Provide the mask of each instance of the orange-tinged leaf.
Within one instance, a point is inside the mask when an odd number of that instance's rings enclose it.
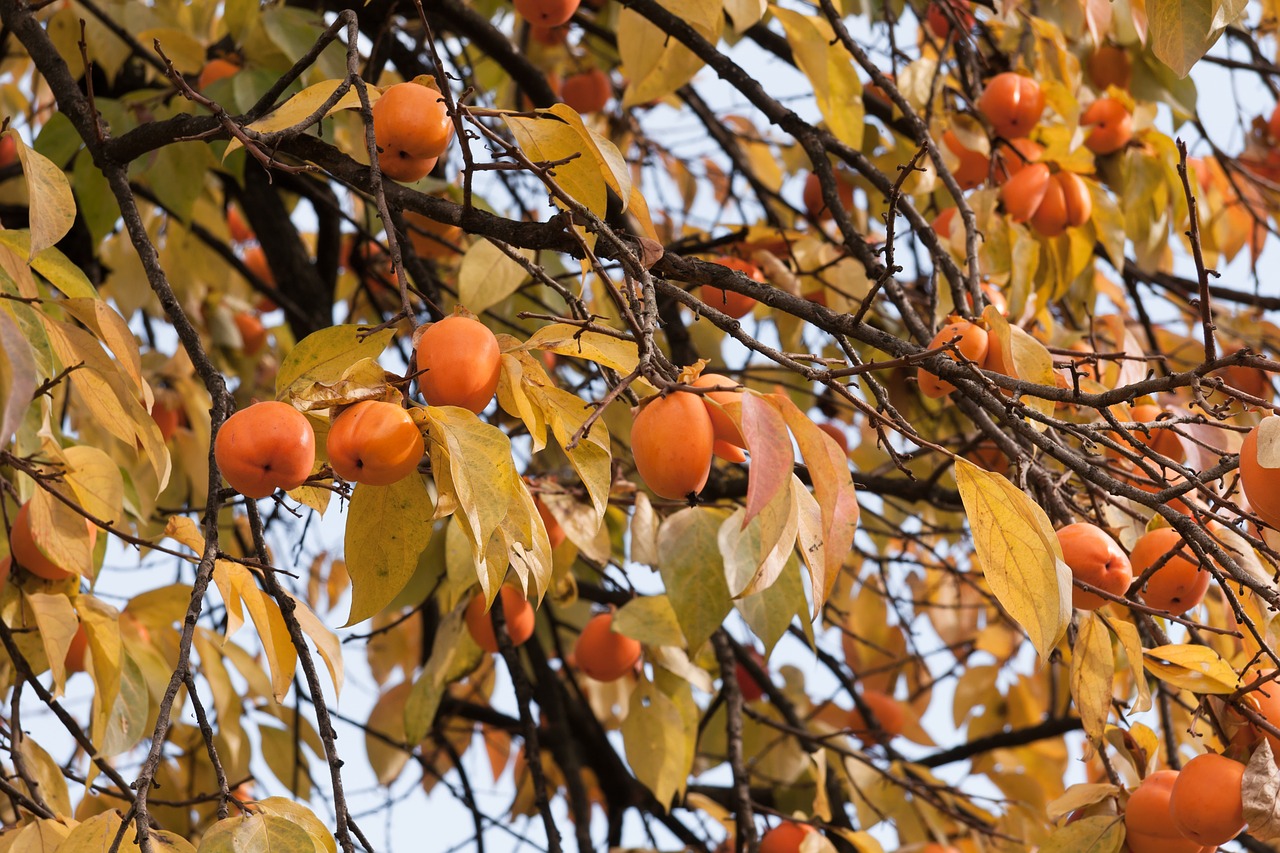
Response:
[[[1042,657],[1046,657],[1065,633],[1071,617],[1070,571],[1062,560],[1060,545],[1049,519],[1042,509],[1005,477],[985,471],[963,460],[956,460],[956,478],[973,537],[976,561],[998,601],[1027,633],[1032,643]]]
[[[788,487],[794,467],[795,455],[787,425],[777,408],[756,394],[748,392],[740,395],[742,432],[751,455],[746,510],[741,521],[743,528],[772,501],[781,490]],[[732,416],[726,406],[726,414]]]
[[[394,782],[409,760],[410,754],[398,745],[406,743],[405,720],[405,710],[411,687],[410,682],[401,682],[382,694],[371,711],[366,723],[368,730],[365,736],[366,750],[369,762],[380,784],[386,786]]]
[[[54,696],[62,695],[67,677],[65,660],[72,641],[78,630],[78,622],[73,605],[65,594],[49,594],[32,592],[25,597],[34,616],[36,627],[54,678]]]

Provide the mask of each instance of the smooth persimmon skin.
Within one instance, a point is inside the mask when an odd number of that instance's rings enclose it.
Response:
[[[898,700],[882,692],[867,689],[862,692],[862,702],[868,706],[878,725],[878,729],[873,729],[862,713],[856,706],[849,714],[847,726],[862,742],[870,744],[882,744],[902,733],[905,720],[904,713]]]
[[[959,853],[958,849],[952,846],[935,843],[930,843],[920,850],[920,853]]]
[[[454,134],[454,125],[439,90],[412,82],[405,82],[389,86],[372,108],[374,129],[380,152],[395,159],[425,160],[439,157],[447,148]]]
[[[513,4],[517,12],[532,24],[542,27],[555,27],[565,24],[570,20],[580,4],[580,0],[513,0]]]
[[[231,77],[240,70],[240,66],[226,59],[219,58],[208,61],[201,71],[197,81],[197,89],[202,91],[217,81]]]
[[[752,311],[758,302],[754,298],[732,291],[725,290],[704,284],[701,288],[701,298],[708,305],[736,319],[743,317]],[[713,262],[740,272],[758,283],[764,284],[766,281],[758,266],[748,261],[732,257],[715,258]]]
[[[759,853],[797,853],[805,838],[816,831],[812,826],[791,821],[783,821],[777,826],[767,831],[760,840]]]
[[[68,649],[64,663],[68,675],[86,671],[86,654],[88,650],[88,640],[86,630],[82,622],[80,623]]]
[[[12,558],[8,556],[0,559],[0,590],[6,585],[12,573]]]
[[[951,232],[953,224],[958,213],[958,208],[954,207],[950,207],[943,210],[936,216],[931,225],[932,229],[939,238],[943,240],[949,240],[951,236]]]
[[[419,386],[427,403],[433,406],[458,406],[478,414],[487,406],[496,392],[501,372],[501,352],[494,333],[477,320],[461,315],[454,315],[432,324],[419,338],[416,359]]]
[[[315,440],[314,431],[304,415],[288,404],[276,401],[264,401],[252,405],[233,414],[218,432],[215,444],[215,457],[220,470],[230,486],[245,497],[255,499],[269,497],[277,488],[287,491],[301,486],[311,474],[315,460]]]
[[[56,581],[74,577],[77,572],[63,568],[44,555],[38,546],[31,531],[29,505],[25,503],[19,508],[12,525],[12,533],[9,545],[12,556],[20,566],[32,574],[47,580]],[[98,529],[86,519],[91,549],[95,547]]]
[[[588,71],[567,76],[564,80],[560,92],[560,100],[580,114],[594,113],[603,110],[613,95],[612,86],[608,76],[602,69],[593,68]]]
[[[151,415],[160,431],[162,438],[166,443],[174,435],[185,419],[185,413],[180,409],[174,409],[157,400],[153,407]]]
[[[506,630],[513,646],[519,646],[528,641],[534,631],[536,616],[534,609],[521,590],[505,584],[499,594],[502,604]],[[483,596],[478,594],[471,601],[464,615],[464,620],[472,638],[482,649],[491,654],[499,652],[499,644]]]
[[[638,640],[611,631],[613,613],[601,613],[591,618],[584,627],[575,645],[573,653],[577,668],[594,680],[604,682],[614,681],[631,671],[641,656],[642,648]]]
[[[1103,45],[1091,54],[1086,62],[1086,69],[1097,90],[1104,91],[1111,86],[1127,90],[1130,85],[1132,77],[1132,62],[1127,51],[1122,48],[1111,45]]]
[[[1246,826],[1242,802],[1242,788],[1245,765],[1220,755],[1205,752],[1190,760],[1180,771],[1171,791],[1169,805],[1175,827],[1185,836],[1204,846],[1214,846],[1224,844],[1236,837]]]
[[[249,312],[237,312],[232,318],[241,336],[242,342],[242,350],[245,355],[252,356],[262,351],[266,345],[268,338],[268,334],[260,319]]]
[[[1130,797],[1125,810],[1126,842],[1131,853],[1202,853],[1202,845],[1181,835],[1174,825],[1170,807],[1170,795],[1178,777],[1178,771],[1165,769],[1158,771],[1146,777]]]
[[[755,702],[762,698],[765,692],[762,686],[740,661],[735,666],[735,678],[744,702]],[[763,657],[754,649],[748,649],[748,654],[767,675],[767,671]]]
[[[816,221],[833,218],[833,214],[826,204],[822,193],[821,182],[816,173],[810,173],[806,179],[803,194],[803,202],[810,218]],[[853,185],[847,181],[838,169],[835,173],[838,195],[842,207],[848,212],[853,206]]]
[[[1033,78],[1012,72],[1004,72],[993,77],[987,84],[978,101],[978,108],[1000,135],[1009,139],[1025,136],[1038,124],[1045,106],[1045,98],[1040,86]]]
[[[1167,560],[1150,578],[1143,593],[1143,600],[1148,606],[1169,612],[1176,616],[1181,615],[1201,602],[1208,589],[1211,577],[1209,572],[1201,570],[1179,533],[1171,528],[1158,528],[1143,535],[1136,543],[1130,554],[1133,577],[1138,578],[1151,566],[1170,552],[1183,549]]]
[[[631,435],[633,457],[637,472],[648,487],[658,496],[673,500],[680,500],[701,491],[707,481],[711,466],[715,433],[707,408],[698,395],[677,391],[665,397],[660,397],[645,405],[634,419]]]
[[[424,441],[420,430],[403,407],[389,402],[369,400],[356,403],[344,410],[334,419],[326,440],[326,448],[331,466],[336,474],[349,482],[378,486],[390,485],[414,473],[425,451]]]
[[[990,160],[987,155],[966,148],[954,131],[947,129],[943,135],[943,143],[957,158],[960,164],[951,172],[961,189],[972,189],[982,184],[986,179],[990,171]]]
[[[1027,164],[1038,162],[1044,154],[1044,147],[1028,138],[1022,137],[998,144],[995,162],[995,172],[997,184],[1003,185],[1009,179],[1024,169]]]
[[[964,32],[970,32],[975,22],[970,0],[931,0],[926,15],[926,25],[934,36],[939,39],[945,39],[950,33],[952,29],[952,24],[943,8],[944,4],[950,7],[954,17],[960,24]]]
[[[1069,525],[1056,532],[1064,555],[1064,561],[1076,578],[1118,596],[1124,596],[1133,580],[1132,567],[1128,558],[1115,540],[1093,524],[1081,522]],[[1104,605],[1107,599],[1085,590],[1072,587],[1072,605],[1078,609],[1092,611]]]
[[[1240,452],[1240,478],[1243,489],[1253,511],[1265,522],[1272,527],[1280,529],[1280,486],[1277,481],[1280,477],[1280,468],[1265,468],[1258,463],[1258,437],[1259,427],[1255,426],[1245,437]]]
[[[428,175],[436,165],[438,158],[416,158],[398,157],[384,154],[379,156],[379,165],[383,175],[399,182],[406,183],[412,183],[420,180]]]
[[[268,284],[275,285],[275,279],[264,252],[261,246],[252,246],[245,249],[242,256],[242,260],[245,266],[255,277]]]
[[[0,168],[11,166],[17,164],[19,160],[17,149],[17,142],[13,137],[6,135],[0,137]]]
[[[1107,155],[1123,149],[1133,137],[1133,123],[1132,116],[1126,107],[1117,99],[1105,97],[1093,102],[1080,118],[1080,125],[1093,127],[1085,141],[1086,147],[1097,155]]]
[[[246,242],[254,239],[255,235],[237,206],[232,206],[227,209],[226,219],[230,235],[235,242]]]
[[[718,439],[716,439],[713,445],[713,456],[733,464],[737,464],[746,461],[746,455],[743,448]]]
[[[407,233],[417,255],[422,258],[436,260],[458,254],[458,246],[464,233],[460,226],[441,223],[417,213],[406,211],[404,215],[407,223],[412,226]]]
[[[1280,726],[1280,680],[1273,679],[1262,684],[1242,696],[1242,701],[1251,704],[1260,715],[1274,726]],[[1270,742],[1274,753],[1280,755],[1280,738],[1267,731],[1255,727],[1250,720],[1249,730],[1256,735],[1265,736]],[[1246,674],[1242,681],[1248,683],[1272,674],[1275,670],[1255,670]],[[1247,719],[1237,712],[1237,716]]]
[[[967,321],[960,320],[944,326],[929,344],[929,349],[934,349],[959,338],[958,350],[965,358],[980,366],[984,364],[989,347],[989,334],[985,329]],[[922,393],[931,398],[940,398],[955,390],[955,386],[951,383],[940,379],[922,366],[917,371],[917,380]],[[947,352],[948,356],[954,358],[954,353]]]
[[[745,447],[746,441],[739,428],[721,407],[740,402],[742,392],[736,390],[711,391],[704,395],[704,403],[712,423],[715,439],[740,448]],[[702,375],[692,384],[696,387],[704,388],[727,387],[737,387],[739,383],[720,374],[708,373]]]
[[[1032,163],[1027,165],[1000,187],[1000,197],[1006,210],[1014,222],[1024,223],[1032,219],[1046,196],[1052,176],[1049,167],[1042,163]]]
[[[1166,457],[1178,462],[1185,461],[1185,451],[1180,440],[1171,429],[1150,429],[1150,438],[1139,430],[1129,430],[1130,435],[1141,444]],[[1155,423],[1165,411],[1162,407],[1151,404],[1142,404],[1130,408],[1130,420],[1135,423]],[[1127,442],[1123,434],[1120,439]]]
[[[550,546],[554,551],[566,538],[566,533],[558,521],[542,501],[536,495],[533,500],[537,511],[547,532]]]
[[[1032,226],[1043,236],[1054,237],[1064,232],[1067,227],[1076,227],[1087,222],[1092,211],[1092,202],[1087,186],[1079,176],[1066,172],[1059,172],[1051,176],[1044,198],[1031,219]]]
[[[1010,469],[1009,459],[994,442],[988,439],[980,443],[965,455],[966,459],[989,472],[1007,476]]]

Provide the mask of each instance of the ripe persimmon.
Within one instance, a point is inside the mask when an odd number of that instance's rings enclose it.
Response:
[[[1132,77],[1132,61],[1125,49],[1112,45],[1103,45],[1093,52],[1086,61],[1086,69],[1094,85],[1101,92],[1112,86],[1127,90],[1130,85]]]
[[[478,321],[464,315],[454,315],[432,324],[418,339],[416,358],[419,385],[426,402],[433,406],[458,406],[478,414],[487,406],[496,392],[501,372],[501,353],[495,334]]]
[[[1082,522],[1065,526],[1056,533],[1066,562],[1074,577],[1117,596],[1124,596],[1133,580],[1133,572],[1129,559],[1115,540],[1093,524]],[[1107,599],[1073,586],[1072,603],[1074,608],[1093,611],[1104,605]]]
[[[1032,226],[1045,237],[1059,236],[1067,227],[1077,227],[1087,222],[1092,214],[1092,200],[1087,184],[1075,173],[1061,171],[1051,176],[1044,198],[1031,219]]]
[[[1005,475],[1010,471],[1010,460],[994,441],[987,439],[979,443],[975,447],[965,454],[966,459],[989,472]]]
[[[1080,125],[1092,127],[1085,141],[1086,147],[1097,155],[1111,154],[1125,147],[1133,137],[1133,117],[1123,103],[1114,98],[1105,97],[1094,101],[1082,115],[1080,119]]]
[[[1045,106],[1045,98],[1040,86],[1033,78],[1012,72],[1004,72],[993,77],[987,84],[978,101],[978,108],[1000,136],[1010,139],[1026,136],[1039,122]]]
[[[1180,534],[1172,528],[1157,528],[1146,533],[1136,542],[1130,554],[1133,576],[1139,577],[1158,561],[1163,561],[1161,567],[1147,580],[1142,599],[1148,606],[1177,615],[1181,615],[1202,601],[1210,583],[1211,575],[1202,569]]]
[[[798,853],[805,838],[817,831],[813,826],[792,821],[785,820],[766,832],[760,840],[759,853]]]
[[[272,495],[277,488],[287,491],[302,485],[312,472],[315,460],[315,438],[313,429],[305,416],[292,406],[279,401],[266,401],[253,404],[233,414],[222,426],[215,441],[215,459],[229,486],[248,498],[259,499]]]
[[[1248,705],[1273,726],[1280,726],[1280,681],[1273,679],[1261,684],[1242,696],[1241,702]],[[1274,753],[1280,754],[1280,738],[1267,731],[1254,727],[1251,720],[1248,728],[1256,735],[1265,736],[1270,742]],[[1274,670],[1250,670],[1242,679],[1242,683],[1249,683],[1274,674]],[[1242,714],[1235,712],[1237,716],[1247,720]]]
[[[968,360],[981,367],[985,361],[989,346],[989,335],[985,329],[966,320],[956,320],[943,327],[929,344],[929,349],[935,349],[953,341],[957,341],[957,350]],[[917,379],[921,392],[931,398],[940,398],[955,390],[955,386],[949,382],[942,380],[921,366],[917,371]],[[946,355],[955,360],[955,353],[948,351]]]
[[[260,352],[266,345],[268,338],[268,334],[261,320],[251,312],[242,311],[234,314],[232,319],[240,334],[242,342],[242,350],[245,355],[252,356]]]
[[[570,20],[580,4],[580,0],[513,0],[513,4],[517,12],[530,23],[542,27],[555,27],[565,24]]]
[[[1244,765],[1223,756],[1211,753],[1203,753],[1192,759],[1183,766],[1171,790],[1169,804],[1174,825],[1182,835],[1204,846],[1214,846],[1224,844],[1236,837],[1247,825],[1243,814],[1242,793]]]
[[[1149,429],[1149,436],[1139,429],[1130,430],[1129,435],[1134,440],[1160,454],[1177,462],[1185,461],[1185,451],[1181,441],[1172,429]],[[1158,421],[1166,411],[1160,406],[1152,404],[1141,404],[1130,408],[1130,420],[1135,423],[1153,423]],[[1129,443],[1129,437],[1119,435],[1120,440]],[[1115,451],[1111,451],[1111,455],[1120,456]]]
[[[736,319],[743,317],[752,311],[757,303],[752,297],[732,291],[728,291],[708,285],[701,285],[701,298],[708,305]],[[740,272],[758,283],[767,283],[758,266],[748,261],[733,257],[721,257],[713,260],[713,262]]]
[[[943,144],[957,157],[958,165],[951,172],[961,189],[972,189],[983,183],[987,178],[990,171],[990,159],[986,154],[966,148],[956,133],[949,129],[943,132]]]
[[[573,653],[576,666],[589,677],[597,681],[608,682],[614,681],[631,671],[640,658],[642,651],[640,641],[612,631],[613,613],[600,613],[590,619],[583,628],[575,644]]]
[[[12,557],[6,556],[0,560],[0,589],[2,589],[9,579],[12,572]]]
[[[709,476],[715,438],[715,431],[707,407],[698,395],[677,391],[666,396],[652,399],[634,418],[631,435],[633,457],[637,472],[652,491],[660,497],[678,500],[701,491]]]
[[[498,596],[502,603],[505,628],[513,646],[520,646],[533,635],[536,617],[533,607],[519,588],[511,585],[503,585]],[[469,632],[475,643],[488,653],[498,653],[499,645],[483,595],[477,593],[472,599],[465,612],[464,619]]]
[[[843,453],[847,454],[849,450],[848,442],[848,438],[843,429],[831,422],[817,422],[818,428],[831,437],[839,447]]]
[[[408,235],[415,252],[420,258],[436,260],[458,254],[458,247],[464,232],[460,226],[442,223],[417,213],[406,211],[404,215],[409,228]]]
[[[181,407],[171,407],[162,401],[156,400],[152,410],[151,415],[160,431],[162,438],[166,443],[173,436],[180,427],[188,425],[185,413]]]
[[[1240,478],[1243,489],[1253,511],[1271,527],[1280,528],[1280,490],[1276,484],[1280,468],[1263,467],[1258,460],[1258,438],[1261,425],[1254,427],[1246,436],[1240,449]],[[1276,416],[1269,416],[1264,422],[1272,421]]]
[[[1022,223],[1030,221],[1039,208],[1048,191],[1052,176],[1049,167],[1042,163],[1032,163],[1027,165],[1006,181],[1000,188],[1000,198],[1013,221]]]
[[[603,110],[613,94],[612,85],[606,72],[599,68],[591,68],[590,70],[565,77],[560,90],[561,101],[580,114],[594,113]]]
[[[533,500],[535,507],[545,527],[552,550],[558,547],[566,539],[566,533],[558,521],[542,501],[536,495]]]
[[[0,168],[11,166],[17,164],[20,158],[18,154],[16,141],[11,135],[0,136]]]
[[[735,666],[735,678],[744,702],[755,702],[764,696],[764,688],[740,661]],[[748,648],[748,654],[767,676],[764,658],[756,649]]]
[[[246,268],[256,277],[263,282],[274,285],[275,281],[273,273],[261,246],[251,246],[243,250],[242,260]]]
[[[931,225],[932,229],[938,236],[941,240],[950,240],[952,229],[958,213],[958,208],[954,207],[950,207],[941,211],[934,219]]]
[[[905,717],[900,702],[891,696],[876,690],[864,689],[861,695],[862,702],[867,706],[874,717],[877,725],[874,729],[858,707],[850,711],[846,725],[859,739],[868,744],[882,744],[903,732]]]
[[[995,161],[995,177],[997,184],[1002,185],[1010,178],[1022,171],[1026,165],[1040,161],[1044,151],[1043,146],[1025,137],[1002,142],[997,145]]]
[[[548,47],[555,47],[565,43],[570,29],[566,26],[545,27],[536,25],[530,25],[530,38],[538,43]]]
[[[326,448],[331,466],[336,474],[349,482],[380,486],[390,485],[412,474],[426,450],[420,429],[402,406],[383,401],[365,400],[344,409],[333,421],[326,439]]]
[[[716,440],[738,447],[745,447],[745,439],[736,423],[728,416],[723,407],[741,401],[741,390],[720,390],[706,393],[703,397]],[[720,374],[708,373],[702,375],[693,383],[695,387],[735,389],[739,383]]]
[[[963,32],[968,33],[972,28],[975,22],[970,0],[931,0],[926,13],[925,23],[932,34],[938,39],[945,39],[952,31],[952,17],[959,23]]]
[[[374,105],[372,111],[375,134],[381,154],[380,161],[385,171],[385,159],[400,160],[426,160],[439,157],[448,146],[454,134],[454,125],[438,89],[412,82],[390,85]]]
[[[68,675],[86,670],[86,657],[88,650],[88,642],[87,633],[83,623],[79,623],[74,636],[68,648],[64,662],[66,671]]]
[[[832,218],[833,214],[827,206],[822,191],[820,179],[816,173],[811,173],[807,176],[803,192],[803,203],[810,218],[816,221]],[[846,213],[853,208],[853,186],[840,169],[834,169],[836,180],[837,192],[841,205]]]
[[[255,239],[254,233],[237,206],[228,206],[226,214],[226,219],[230,236],[234,242],[245,242]]]
[[[732,464],[737,464],[746,461],[746,455],[743,448],[718,439],[717,438],[713,444],[713,456],[723,460]]]
[[[203,91],[216,82],[230,77],[240,71],[240,66],[234,62],[224,58],[217,58],[207,62],[201,71],[197,80],[197,89]]]
[[[9,545],[11,554],[20,566],[32,574],[47,580],[63,580],[79,574],[74,567],[64,567],[52,561],[39,547],[33,535],[31,527],[29,503],[24,503],[19,509],[14,519]],[[88,530],[90,549],[94,548],[97,537],[97,527],[86,519],[85,523]]]
[[[920,853],[961,853],[958,849],[952,846],[935,843],[928,843],[925,847],[921,848]]]
[[[1203,849],[1199,843],[1182,835],[1174,825],[1170,805],[1171,793],[1179,774],[1177,770],[1163,769],[1155,772],[1146,777],[1130,796],[1125,809],[1124,819],[1126,830],[1125,841],[1131,853],[1202,853]]]

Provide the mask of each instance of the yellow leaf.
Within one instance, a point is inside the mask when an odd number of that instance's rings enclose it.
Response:
[[[1122,848],[1125,835],[1123,817],[1102,815],[1083,819],[1057,830],[1039,847],[1040,853],[1118,853]]]
[[[668,596],[664,594],[635,597],[616,612],[612,625],[614,630],[650,646],[672,646],[684,648],[686,644],[676,615]]]
[[[56,815],[64,816],[72,814],[68,789],[66,781],[57,762],[32,738],[24,734],[19,736],[15,733],[14,739],[28,771],[39,790],[39,794]]]
[[[394,782],[407,763],[410,756],[406,750],[396,744],[406,744],[405,717],[406,704],[412,686],[406,681],[398,684],[382,694],[370,712],[366,723],[367,729],[365,737],[366,751],[369,762],[380,784],[386,786]]]
[[[1121,643],[1135,682],[1137,686],[1138,696],[1129,709],[1134,713],[1143,713],[1152,707],[1150,691],[1144,671],[1142,643],[1136,625],[1124,619],[1112,619],[1111,626]]]
[[[1107,783],[1080,783],[1069,786],[1064,793],[1049,803],[1047,811],[1050,820],[1057,821],[1080,808],[1098,803],[1120,794],[1120,789],[1115,785]]]
[[[121,686],[123,649],[119,621],[119,610],[88,594],[82,594],[76,600],[76,608],[88,642],[86,661],[95,686],[92,734],[95,743],[102,743]]]
[[[472,244],[463,257],[458,274],[458,301],[474,313],[481,313],[500,303],[518,290],[529,277],[525,269],[490,241],[481,239]],[[533,259],[532,250],[517,250],[528,259]]]
[[[314,842],[315,853],[336,853],[336,842],[333,834],[320,819],[306,806],[284,797],[271,797],[254,802],[255,809],[269,815],[273,815],[290,820],[304,829]]]
[[[328,668],[334,687],[335,697],[340,696],[344,680],[344,664],[341,643],[335,633],[331,631],[307,604],[286,590],[286,594],[293,598],[296,604],[294,615],[301,629],[314,643],[318,652]]]
[[[627,760],[637,779],[651,791],[659,803],[666,806],[685,784],[692,756],[687,755],[687,742],[684,736],[684,723],[676,703],[651,683],[644,680],[632,694],[628,715],[621,728]]]
[[[720,626],[733,606],[724,575],[723,563],[717,538],[718,532],[727,515],[723,510],[702,507],[682,510],[668,518],[659,528],[658,541],[660,571],[666,590],[690,650],[696,653]]]
[[[72,641],[78,630],[78,622],[74,608],[67,596],[63,594],[30,593],[25,598],[34,616],[40,639],[53,674],[55,696],[61,695],[66,681],[65,660]]]
[[[767,9],[767,0],[725,0],[724,8],[732,23],[735,32],[742,33],[760,21],[763,17]]]
[[[1111,704],[1111,689],[1114,672],[1114,662],[1109,634],[1104,625],[1093,613],[1085,613],[1081,620],[1072,653],[1070,675],[1072,696],[1083,723],[1085,732],[1090,738],[1100,742],[1105,732]]]
[[[975,548],[975,558],[996,598],[1018,624],[1022,626],[1040,655],[1045,658],[1065,633],[1071,614],[1071,572],[1063,562],[1057,537],[1045,512],[1006,478],[983,470],[963,460],[956,460],[956,475],[962,501],[969,521]]]
[[[431,539],[433,507],[430,494],[419,476],[411,476],[389,486],[358,485],[353,492],[346,525],[345,551],[352,588],[352,602],[347,627],[371,617],[392,601],[412,578],[420,555]]]
[[[159,41],[161,48],[180,73],[187,75],[199,74],[205,63],[206,52],[202,43],[191,33],[175,28],[155,27],[134,34],[140,43],[150,49],[155,41]]]
[[[1229,664],[1212,649],[1205,646],[1189,644],[1171,644],[1144,651],[1144,660],[1146,668],[1159,679],[1178,688],[1201,694],[1231,694],[1239,687],[1239,677]]]
[[[356,325],[342,325],[323,329],[307,336],[294,347],[281,365],[276,378],[276,398],[281,398],[290,387],[299,382],[333,382],[339,379],[350,366],[365,358],[376,359],[395,335],[394,330],[387,329],[361,339]]]
[[[811,83],[819,109],[834,135],[854,149],[861,148],[865,123],[861,81],[855,69],[853,57],[838,40],[829,22],[820,16],[811,17],[775,5],[771,9],[784,27],[798,66]]]
[[[543,117],[531,118],[504,116],[505,121],[519,147],[530,160],[537,164],[568,160],[553,167],[550,176],[558,186],[574,200],[599,216],[606,213],[606,181],[593,157],[583,154],[583,139],[572,127],[558,118]],[[556,198],[555,204],[562,209],[569,209],[565,203]],[[587,233],[588,244],[594,245],[594,234]]]
[[[338,407],[368,400],[400,403],[402,396],[396,388],[388,384],[386,370],[373,358],[362,358],[345,368],[339,376],[329,381],[296,381],[279,399],[289,403],[300,411],[309,412],[332,410]]]
[[[32,537],[40,552],[57,566],[65,570],[88,576],[92,575],[93,547],[85,518],[52,495],[42,489],[36,492],[27,504]]]
[[[798,506],[792,488],[784,488],[757,516],[744,526],[745,509],[739,508],[719,527],[718,540],[730,593],[735,598],[749,596],[769,588],[779,578],[795,547],[798,530]]]
[[[63,454],[70,467],[66,475],[66,481],[71,487],[79,504],[88,514],[108,523],[119,522],[123,513],[124,483],[118,465],[103,450],[85,445],[78,445],[64,449]]]
[[[10,848],[11,853],[55,853],[70,833],[70,829],[66,825],[55,819],[42,819],[26,825],[21,831]],[[62,814],[70,814],[69,810],[58,812]],[[25,744],[30,739],[24,739]]]
[[[471,600],[466,599],[443,618],[437,631],[431,655],[409,694],[404,710],[404,728],[407,742],[418,742],[426,736],[434,721],[440,703],[449,684],[475,669],[485,654],[471,638],[463,617]]]
[[[102,853],[111,849],[114,842],[122,827],[123,820],[118,811],[112,810],[92,816],[73,829],[59,848],[59,853]],[[135,833],[126,829],[117,849],[123,853],[135,853],[140,849],[134,841]]]
[[[261,133],[271,133],[293,127],[314,113],[334,94],[343,81],[335,79],[316,83],[299,92],[267,116],[251,124],[249,128]],[[359,95],[352,86],[325,114],[325,118],[340,110],[360,108]],[[242,147],[239,140],[233,138],[226,148],[223,157],[224,161],[230,154]],[[369,100],[375,104],[380,95],[376,89],[368,87]]]
[[[624,7],[617,22],[618,50],[630,82],[622,100],[625,108],[666,97],[691,80],[704,63],[685,46],[638,13]],[[724,6],[719,0],[695,0],[677,3],[672,0],[666,0],[660,4],[713,44],[718,42],[723,28]]]
[[[552,324],[541,328],[517,349],[527,351],[535,349],[588,360],[625,374],[631,373],[638,363],[638,351],[635,342],[596,332],[586,331],[568,324]]]
[[[76,214],[75,198],[66,175],[61,168],[43,155],[28,147],[17,130],[10,128],[4,133],[15,143],[27,185],[31,239],[27,260],[29,261],[58,242],[71,230]]]

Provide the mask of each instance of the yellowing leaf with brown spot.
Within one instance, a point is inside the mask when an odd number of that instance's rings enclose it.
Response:
[[[1079,628],[1073,648],[1070,673],[1071,693],[1087,735],[1100,742],[1104,734],[1111,704],[1111,689],[1114,672],[1114,661],[1109,633],[1099,618],[1094,613],[1085,613],[1079,624]]]
[[[1239,687],[1239,678],[1233,668],[1210,647],[1191,644],[1171,644],[1144,651],[1144,662],[1146,669],[1161,680],[1178,688],[1201,694],[1231,694]]]
[[[1064,635],[1071,616],[1071,573],[1063,561],[1057,537],[1047,516],[1027,495],[1002,476],[985,471],[963,460],[956,460],[956,477],[962,501],[969,521],[975,548],[975,559],[995,597],[1017,623],[1023,627],[1032,643],[1042,657],[1046,657]]]
[[[346,565],[351,580],[352,594],[351,610],[346,627],[371,617],[392,601],[412,578],[417,568],[420,555],[431,539],[433,507],[430,494],[419,476],[409,476],[390,486],[359,485],[354,489],[348,511],[345,543]]]

